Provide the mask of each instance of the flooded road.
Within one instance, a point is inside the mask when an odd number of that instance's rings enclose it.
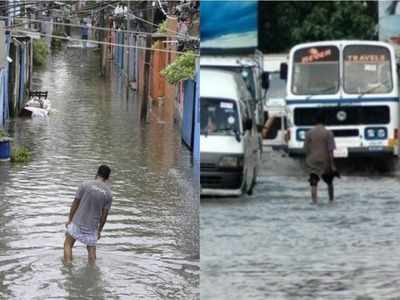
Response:
[[[388,175],[350,170],[344,170],[342,179],[336,181],[336,202],[329,206],[326,186],[320,185],[320,205],[310,205],[311,201],[307,178],[300,163],[281,156],[277,153],[264,154],[263,170],[253,195],[234,199],[201,199],[201,299],[333,299],[400,299],[400,259],[397,254],[400,248],[400,176],[397,171]]]
[[[133,94],[126,97],[126,89],[119,80],[105,80],[98,77],[100,60],[95,50],[68,49],[51,57],[48,66],[35,74],[34,85],[36,89],[47,90],[54,110],[48,119],[18,119],[9,124],[9,131],[17,143],[27,146],[32,152],[33,160],[27,164],[18,165],[7,163],[0,164],[0,299],[199,299],[199,274],[198,195],[193,186],[193,171],[190,155],[181,144],[179,133],[167,108],[155,108],[151,113],[149,122],[143,125],[139,120],[138,102]],[[64,267],[62,261],[65,224],[76,189],[82,181],[93,179],[98,166],[103,163],[110,165],[114,200],[110,214],[97,248],[97,267],[88,267],[86,247],[78,242],[75,247],[73,266]]]

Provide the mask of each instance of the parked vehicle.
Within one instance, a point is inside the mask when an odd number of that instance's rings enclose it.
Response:
[[[263,145],[264,151],[269,150],[269,148],[273,150],[282,150],[286,152],[288,147],[287,144],[287,113],[286,102],[284,98],[268,98],[265,107],[264,105],[265,119],[266,121],[264,130],[262,131],[263,137]]]
[[[288,54],[270,54],[268,55],[264,55],[264,71],[269,72],[269,88],[265,93],[264,116],[265,123],[263,132],[263,151],[278,150],[287,151],[287,120],[286,97],[286,81],[280,78],[280,65],[287,62]]]
[[[243,78],[238,74],[217,69],[201,69],[200,74],[200,116],[201,120],[200,147],[201,160],[200,165],[200,171],[201,195],[224,196],[237,196],[245,192],[251,194],[256,182],[259,154],[258,135],[251,103],[253,99]]]
[[[393,47],[387,43],[374,41],[356,41],[329,41],[301,44],[294,47],[290,52],[288,65],[282,64],[281,73],[282,78],[287,78],[286,101],[288,109],[288,123],[290,134],[288,145],[289,155],[303,155],[303,143],[307,132],[314,124],[314,116],[318,111],[325,115],[326,125],[334,134],[337,147],[334,153],[336,157],[395,157],[399,155],[399,91],[396,61]]]
[[[263,71],[263,56],[261,52],[256,49],[254,54],[239,55],[213,55],[209,54],[200,56],[200,65],[202,69],[217,68],[223,70],[231,71],[241,75],[247,85],[253,99],[251,103],[253,109],[255,113],[255,119],[257,127],[260,131],[264,123],[264,95],[269,86],[269,81],[268,73]]]

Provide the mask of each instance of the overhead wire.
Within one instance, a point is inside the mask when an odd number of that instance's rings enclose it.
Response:
[[[110,31],[116,31],[130,34],[141,35],[153,35],[156,33],[154,32],[135,31],[118,29],[106,27],[90,26],[89,28],[93,30],[101,30],[109,32]],[[67,26],[78,28],[84,28],[85,26],[86,25],[81,25],[69,23],[59,22],[50,21],[34,19],[23,17],[19,17],[16,19],[21,20],[25,20],[29,22],[38,23],[48,23],[56,25]],[[196,38],[194,38],[190,36],[180,35],[173,35],[165,34],[166,37],[176,38],[179,37],[187,39],[195,40],[199,40]],[[13,24],[13,25],[9,27],[16,27],[20,25],[18,24]],[[5,19],[8,17],[2,16],[0,16],[0,21],[1,19]]]
[[[11,11],[15,13],[16,11],[20,11],[31,7],[36,4],[43,3],[43,1],[37,0],[36,1],[24,2],[13,2],[13,5],[8,4],[2,7],[3,8],[5,8],[5,11],[9,12]]]
[[[138,20],[142,22],[152,26],[158,29],[160,28],[160,25],[156,24],[152,22],[139,17],[133,13],[129,11],[129,9],[128,8],[127,14],[130,14],[133,18]],[[166,28],[165,30],[168,32],[172,33],[177,36],[181,36],[192,40],[198,40],[198,38],[191,36],[187,34],[180,34],[177,32],[173,30]],[[107,4],[103,2],[102,4],[106,4],[104,7],[110,6],[114,8],[117,8],[111,4],[107,2]],[[113,1],[110,3],[115,3],[120,1]],[[52,22],[50,21],[42,21],[45,22]]]
[[[160,28],[160,25],[154,23],[139,17],[132,13],[131,13],[135,19],[136,19],[143,22],[144,23],[146,23],[155,27],[158,29]],[[167,28],[165,29],[167,32],[171,32],[176,33],[176,31],[171,30]],[[183,34],[183,36],[187,36],[193,38],[193,37],[187,34]],[[128,12],[129,14],[129,11]]]
[[[4,16],[5,19],[8,20],[11,18],[21,18],[20,15],[14,15],[12,16]],[[48,10],[48,8],[42,8],[44,9],[39,9],[35,11],[36,13],[41,12]]]
[[[91,40],[92,43],[105,44],[122,47],[144,49],[155,50],[163,52],[178,53],[184,53],[179,51],[174,51],[159,49],[154,49],[150,48],[119,44]],[[18,19],[26,19],[32,22],[53,23],[51,24],[59,25],[75,27],[84,27],[83,25],[79,25],[75,24],[58,22],[49,21],[33,19],[19,17]],[[132,13],[128,9],[127,14],[131,15],[136,19],[144,23],[146,23],[154,27],[158,28],[161,26],[154,23],[139,17]],[[167,28],[166,31],[174,33],[174,35],[167,35],[167,37],[183,37],[186,39],[197,40],[199,39],[188,35],[180,35],[175,31],[171,30]],[[133,31],[125,30],[119,30],[120,32],[124,32],[138,35],[141,34],[146,35],[153,34],[155,33]],[[62,39],[81,41],[84,41],[80,39],[70,38],[46,34],[41,35],[51,37]],[[93,26],[92,29],[97,30],[104,30],[109,32],[112,31],[118,31],[113,28],[101,27]],[[108,3],[102,3],[105,7],[110,6],[114,8],[117,8],[107,2]],[[28,33],[35,33],[37,32],[26,31]],[[41,1],[34,1],[30,3],[36,3]],[[115,3],[120,1],[113,1],[110,3]],[[20,33],[25,31],[18,30]],[[9,18],[4,16],[2,17],[7,19]],[[14,26],[21,26],[21,24]],[[43,9],[45,10],[49,8]]]
[[[136,19],[144,23],[146,23],[152,26],[157,28],[158,30],[160,27],[160,25],[154,23],[139,17],[132,13],[130,14]],[[177,33],[176,31],[168,29],[169,28],[164,29],[168,32]]]
[[[150,21],[144,19],[140,17],[139,17],[132,12],[129,11],[129,7],[126,14],[129,15],[133,16],[133,18],[138,20],[142,22],[152,26],[158,29],[160,28],[160,25],[154,23]],[[165,29],[168,33],[169,32],[176,34],[177,32],[173,30],[167,28]],[[111,7],[116,8],[116,7],[110,4],[109,4]],[[155,8],[150,8],[146,10],[151,10]],[[139,9],[138,11],[140,11]]]
[[[159,6],[159,7],[162,12],[167,18],[176,20],[177,19],[176,17],[172,17],[167,14],[162,6],[161,0],[157,0],[157,2]]]
[[[6,1],[8,2],[4,2],[4,4],[0,5],[0,9],[2,8],[6,8],[20,6],[24,6],[34,4],[36,4],[44,1],[36,0],[30,0],[32,1],[20,2],[12,2]]]
[[[100,5],[95,5],[91,7],[84,7],[83,9],[79,9],[74,11],[75,14],[80,14],[80,13],[89,11],[94,10],[100,11],[108,7],[108,6],[112,6],[112,4],[115,4],[121,2],[119,1],[111,1],[107,2],[101,2]]]
[[[51,4],[51,1],[44,1],[39,0],[35,1],[32,1],[27,4],[18,2],[14,2],[14,6],[13,4],[10,9],[7,9],[8,12],[13,11],[14,14],[17,10],[20,14],[21,10],[23,10],[29,8],[33,7],[31,6],[33,5],[41,3]],[[102,2],[99,4],[97,4],[88,8],[85,8],[85,10],[89,10],[93,8],[104,7],[106,7],[112,4],[119,2],[120,1],[112,1],[108,2]],[[45,8],[37,10],[35,10],[35,12],[39,12],[49,10],[53,8],[45,7]],[[79,12],[84,10],[78,10],[75,12]],[[16,18],[17,15],[12,16]],[[76,1],[74,1],[74,5]],[[72,4],[68,4],[66,5],[70,5]],[[29,4],[29,7],[25,7],[28,6]],[[24,6],[24,8],[21,7]]]
[[[113,47],[131,48],[143,50],[148,50],[161,52],[168,53],[180,54],[184,54],[186,52],[173,50],[161,49],[151,48],[139,46],[121,44],[108,42],[99,41],[95,40],[83,39],[74,38],[49,34],[46,34],[40,33],[41,36],[54,38],[71,41],[84,42],[89,42],[95,44],[106,45],[115,46]],[[10,31],[14,33],[32,34],[39,33],[35,31],[18,30],[15,29]],[[0,27],[0,31],[7,31],[7,29],[1,29]],[[199,53],[194,55],[199,56]]]

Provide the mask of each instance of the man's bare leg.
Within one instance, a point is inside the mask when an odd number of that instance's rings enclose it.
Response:
[[[94,264],[96,260],[96,246],[87,246],[88,256],[88,260],[90,264]]]
[[[69,263],[72,261],[72,249],[76,240],[70,235],[67,232],[64,244],[64,263],[68,264]]]
[[[329,184],[328,185],[328,191],[329,197],[329,201],[332,202],[334,201],[334,188],[333,183]]]
[[[312,202],[313,204],[317,204],[318,200],[317,197],[317,185],[312,185],[311,188],[311,192]]]

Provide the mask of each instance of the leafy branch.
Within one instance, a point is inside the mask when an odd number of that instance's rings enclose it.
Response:
[[[177,84],[180,80],[194,79],[195,73],[195,66],[196,56],[193,51],[189,51],[185,53],[177,57],[177,58],[172,64],[168,65],[165,69],[160,72],[166,79],[168,83],[173,85]]]

